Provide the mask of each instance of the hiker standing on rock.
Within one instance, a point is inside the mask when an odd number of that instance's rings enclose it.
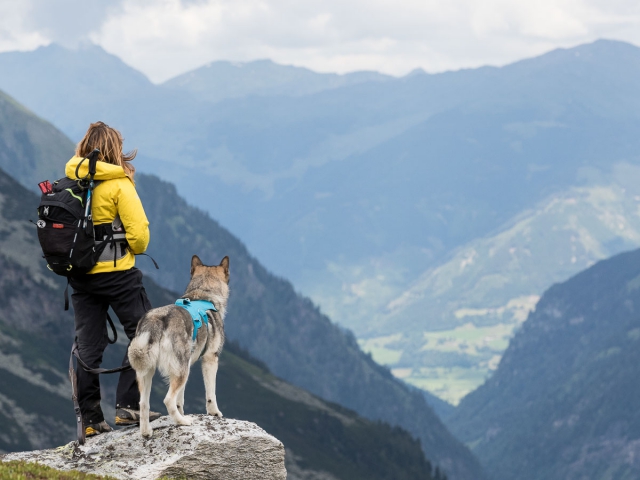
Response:
[[[129,340],[134,338],[139,320],[151,307],[142,283],[142,272],[135,267],[135,255],[145,252],[149,242],[149,224],[133,180],[135,169],[130,162],[135,158],[137,151],[123,153],[123,137],[118,131],[101,122],[91,124],[83,139],[77,145],[75,156],[66,164],[65,175],[72,180],[87,178],[90,163],[85,160],[95,149],[100,149],[94,178],[96,185],[92,193],[91,208],[96,243],[106,237],[111,239],[109,244],[100,255],[94,267],[86,274],[68,277],[73,291],[72,300],[75,316],[75,331],[79,357],[92,369],[100,367],[105,349],[108,343],[107,328],[107,314],[109,306],[115,312]],[[101,399],[99,375],[87,372],[81,368],[77,370],[78,390],[78,400],[87,437],[113,430],[105,420],[100,404]],[[139,422],[139,395],[135,371],[128,370],[120,373],[116,396],[116,425],[133,425]],[[151,411],[150,421],[161,415]],[[129,365],[126,353],[122,365]]]

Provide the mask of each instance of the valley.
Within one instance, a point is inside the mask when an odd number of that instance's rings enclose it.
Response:
[[[377,322],[370,322],[365,330],[357,330],[361,347],[372,355],[375,360],[391,367],[395,375],[456,405],[465,395],[479,387],[496,369],[509,340],[535,307],[540,295],[549,286],[562,281],[600,260],[640,245],[640,167],[625,164],[614,167],[612,173],[599,175],[599,185],[575,187],[560,195],[554,195],[517,217],[489,237],[471,242],[458,250],[448,262],[427,271],[407,290],[381,307]]]

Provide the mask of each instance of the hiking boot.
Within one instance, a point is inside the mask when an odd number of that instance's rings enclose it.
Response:
[[[103,420],[102,422],[94,424],[90,424],[85,427],[85,437],[89,437],[97,435],[104,433],[112,432],[114,430]]]
[[[138,425],[140,421],[140,411],[127,408],[118,408],[116,411],[115,424],[121,426]],[[161,417],[161,413],[150,411],[149,414],[149,423]]]

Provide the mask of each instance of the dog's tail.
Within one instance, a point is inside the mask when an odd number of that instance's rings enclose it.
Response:
[[[128,351],[128,355],[129,361],[133,368],[138,372],[145,372],[155,367],[150,350],[150,346],[149,342],[150,338],[150,332],[146,331],[140,334],[135,336],[131,342]]]

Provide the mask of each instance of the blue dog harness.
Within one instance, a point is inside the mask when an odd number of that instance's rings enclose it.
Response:
[[[203,300],[191,300],[187,298],[181,298],[176,301],[175,305],[179,306],[188,311],[193,321],[194,327],[192,338],[192,341],[195,342],[199,328],[203,325],[208,325],[208,318],[207,311],[218,311],[212,302]]]

